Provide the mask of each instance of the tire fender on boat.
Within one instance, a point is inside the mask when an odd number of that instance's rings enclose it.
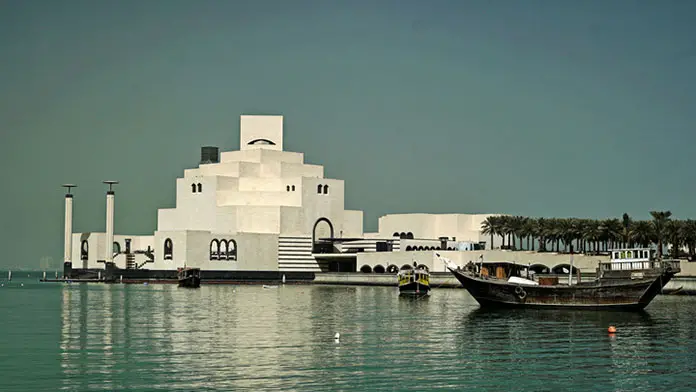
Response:
[[[520,286],[516,286],[515,291],[515,292],[520,299],[522,299],[526,298],[527,294],[525,290]]]

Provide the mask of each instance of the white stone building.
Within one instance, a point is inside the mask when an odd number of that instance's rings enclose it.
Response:
[[[443,214],[397,214],[380,217],[378,233],[363,233],[363,212],[344,208],[344,180],[325,178],[323,166],[304,163],[303,153],[283,151],[283,116],[244,115],[240,122],[240,150],[218,153],[217,147],[203,147],[201,162],[197,168],[185,170],[183,177],[176,180],[176,207],[159,209],[157,219],[157,229],[152,236],[113,235],[112,259],[119,268],[144,268],[158,270],[171,270],[185,265],[206,270],[289,271],[381,271],[410,261],[407,251],[422,251],[440,249],[463,250],[492,246],[484,244],[491,238],[480,234],[481,223],[490,215]],[[73,268],[103,268],[102,262],[107,258],[106,233],[72,233],[72,254]]]

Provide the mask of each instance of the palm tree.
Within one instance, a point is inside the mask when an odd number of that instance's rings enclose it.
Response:
[[[512,248],[516,250],[516,243],[515,238],[516,236],[520,238],[520,249],[522,246],[522,233],[524,226],[524,222],[525,218],[521,216],[515,216],[510,218],[510,227],[512,239]]]
[[[481,232],[485,235],[490,235],[490,249],[493,249],[493,245],[494,235],[498,235],[498,227],[497,227],[499,220],[499,216],[488,216],[482,223]]]
[[[560,236],[564,244],[564,251],[567,252],[569,245],[572,245],[572,241],[576,239],[577,235],[577,220],[573,218],[561,219],[559,223],[560,232]]]
[[[643,247],[648,247],[652,243],[655,236],[654,235],[653,225],[648,221],[641,220],[641,221],[634,222],[632,233],[631,242],[635,242]]]
[[[532,218],[527,218],[525,222],[524,228],[523,230],[525,234],[527,241],[527,249],[533,251],[535,248],[535,240],[538,235],[538,229],[537,220]],[[530,238],[531,240],[531,248],[530,245]]]
[[[605,242],[605,251],[608,251],[608,247],[615,248],[615,243],[619,241],[622,237],[622,233],[623,227],[622,222],[615,218],[613,219],[609,219],[602,221],[601,227],[603,232],[603,240],[607,242]]]
[[[684,226],[684,222],[679,220],[672,220],[667,222],[666,229],[666,238],[671,246],[671,257],[675,259],[679,258],[681,244],[684,242],[684,235],[683,231]]]
[[[688,219],[683,223],[683,238],[684,242],[687,247],[690,260],[693,260],[696,249],[696,220]]]
[[[650,213],[653,218],[652,224],[653,228],[653,232],[658,246],[658,258],[662,259],[662,252],[663,242],[665,238],[666,234],[667,224],[669,222],[671,215],[672,215],[670,211],[650,211]]]
[[[598,254],[599,250],[599,243],[602,233],[599,221],[593,220],[587,220],[586,223],[585,230],[583,234],[584,239],[588,241],[594,248],[593,252]]]
[[[543,218],[538,218],[536,222],[537,230],[537,236],[539,239],[539,251],[547,251],[546,246],[549,231],[550,223],[549,219]]]
[[[631,237],[632,235],[631,230],[633,225],[633,221],[627,213],[624,213],[622,217],[622,226],[621,235],[623,243],[622,247],[628,247],[632,246],[631,241]]]

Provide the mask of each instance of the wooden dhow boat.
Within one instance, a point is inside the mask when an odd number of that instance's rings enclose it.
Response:
[[[482,257],[479,263],[471,263],[462,269],[449,260],[436,253],[437,257],[443,261],[449,270],[482,307],[518,307],[640,310],[647,306],[680,269],[679,260],[659,260],[654,257],[654,249],[638,249],[612,249],[610,261],[606,262],[599,261],[594,280],[582,281],[578,270],[573,267],[572,258],[566,284],[559,283],[559,275],[530,273],[528,266],[509,262],[483,262]]]

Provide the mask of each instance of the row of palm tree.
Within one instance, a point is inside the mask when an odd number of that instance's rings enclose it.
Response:
[[[502,248],[509,249],[535,250],[535,244],[538,244],[538,251],[552,251],[561,252],[561,243],[564,252],[568,252],[573,245],[575,252],[598,254],[616,248],[657,246],[658,257],[662,257],[665,246],[669,245],[671,256],[675,258],[684,256],[680,249],[686,248],[689,258],[693,258],[696,247],[696,220],[674,220],[670,211],[651,211],[652,220],[634,220],[625,212],[621,219],[613,218],[600,220],[575,218],[538,218],[504,215],[490,216],[482,224],[481,233],[491,236],[491,245],[495,236],[502,236]]]

